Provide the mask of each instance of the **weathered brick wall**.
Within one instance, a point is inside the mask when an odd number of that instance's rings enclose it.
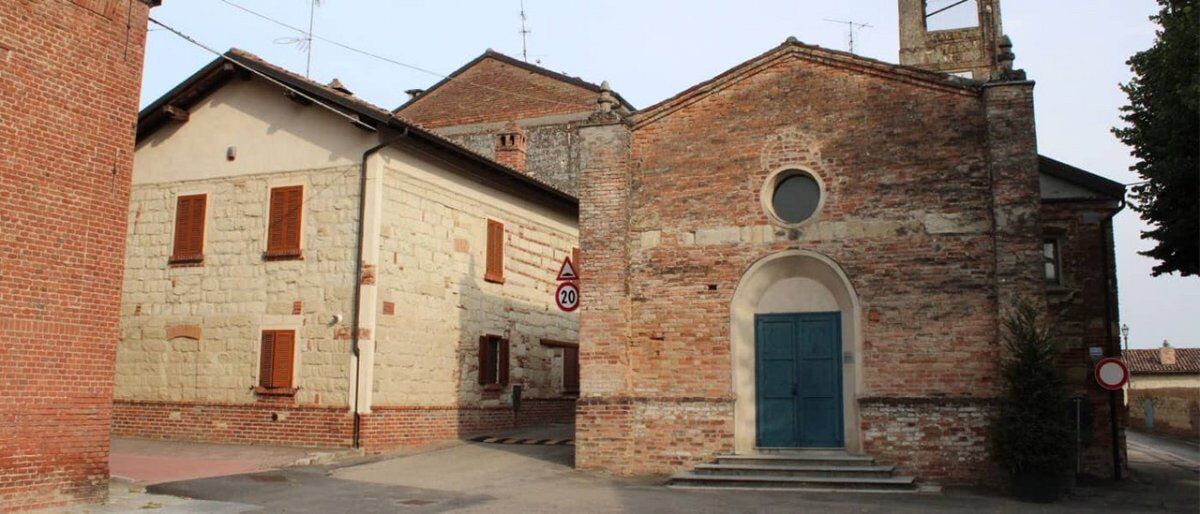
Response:
[[[989,107],[981,91],[895,76],[841,62],[821,64],[787,56],[763,58],[745,75],[702,86],[719,91],[642,115],[634,131],[633,170],[624,176],[583,173],[581,236],[592,278],[603,272],[604,286],[584,284],[590,295],[581,321],[585,385],[579,411],[579,466],[625,473],[666,472],[705,460],[732,447],[732,429],[720,424],[707,428],[708,437],[690,437],[650,448],[624,437],[656,416],[659,430],[691,430],[716,417],[731,400],[730,301],[741,275],[754,261],[786,249],[810,250],[830,257],[846,272],[864,309],[860,398],[885,398],[902,409],[921,411],[917,418],[970,419],[970,424],[941,423],[922,427],[922,435],[904,436],[886,409],[862,403],[863,446],[883,459],[907,464],[914,472],[957,483],[982,478],[972,463],[987,460],[987,445],[979,436],[985,411],[973,406],[997,394],[997,338],[996,255],[991,232],[994,194],[989,158],[1005,159],[1005,175],[1017,183],[1002,192],[1005,207],[1022,216],[1012,231],[1029,223],[1027,204],[1037,205],[1036,158],[1031,138],[1032,119],[1020,96],[992,111],[1013,107],[1005,121],[1020,137],[988,127]],[[823,181],[826,196],[818,220],[795,230],[771,226],[758,198],[768,173],[789,165],[810,169]],[[1005,272],[1022,292],[1029,289],[1029,274],[1038,270],[1036,229],[1031,236],[1012,236],[1019,254],[1005,258]],[[945,454],[929,441],[958,438],[968,441]],[[677,400],[670,413],[652,406]]]
[[[116,400],[252,404],[260,400],[253,390],[258,383],[261,332],[265,329],[295,329],[298,364],[294,377],[296,404],[346,406],[351,375],[348,361],[358,209],[358,166],[350,166],[211,179],[135,185],[129,219],[125,282],[122,295],[121,340],[117,350]],[[303,185],[302,242],[303,260],[264,261],[270,187]],[[172,248],[177,195],[207,193],[207,214],[203,265],[174,267],[168,263]],[[200,340],[171,337],[174,327],[196,327]],[[344,315],[340,324],[330,323],[335,313]]]
[[[73,502],[98,502],[106,498],[114,352],[118,334],[118,308],[135,123],[145,43],[147,6],[139,1],[89,0],[41,2],[16,0],[0,2],[0,147],[0,292],[0,453],[0,510],[53,506]]]
[[[1140,389],[1130,389],[1128,401],[1128,426],[1135,430],[1191,440],[1200,440],[1200,387],[1193,386],[1187,387]],[[1148,401],[1152,409],[1152,427],[1147,425],[1146,405]]]
[[[569,194],[578,195],[579,148],[578,144],[580,115],[570,115],[555,118],[534,120],[520,119],[527,138],[526,172]],[[483,124],[477,125],[445,127],[437,131],[450,139],[484,156],[494,157],[495,151],[496,133],[502,128],[502,124]]]
[[[880,464],[896,466],[898,474],[915,475],[921,479],[937,482],[991,481],[1002,473],[988,458],[990,421],[996,410],[988,399],[894,398],[879,397],[860,399],[860,409],[865,453],[877,456]]]
[[[243,444],[262,444],[313,447],[351,447],[353,417],[345,406],[297,405],[289,399],[266,400],[253,403],[123,401],[114,401],[113,435],[143,438]]]
[[[594,105],[596,93],[585,88],[507,63],[497,58],[486,57],[439,87],[433,89],[399,111],[401,116],[431,128],[477,123],[497,122],[559,114],[590,111]]]
[[[492,434],[515,427],[556,423],[570,423],[574,420],[575,400],[568,398],[523,400],[520,411],[514,412],[511,406],[453,407],[377,407],[371,414],[364,417],[362,431],[362,443],[368,452],[379,453],[478,435]]]
[[[478,378],[479,337],[486,334],[502,335],[510,340],[510,384],[523,384],[523,398],[554,398],[562,395],[562,349],[542,345],[540,340],[578,341],[578,314],[561,312],[554,304],[555,278],[562,261],[578,243],[575,218],[546,211],[529,202],[464,181],[415,160],[398,158],[386,167],[380,277],[380,301],[394,304],[394,315],[382,314],[378,319],[378,344],[376,349],[373,406],[468,406],[508,404],[511,388],[485,399]],[[504,284],[484,281],[488,218],[505,223]]]
[[[1046,286],[1046,299],[1050,322],[1055,336],[1064,346],[1059,363],[1068,379],[1072,395],[1086,397],[1092,410],[1091,437],[1083,446],[1081,456],[1083,472],[1103,477],[1112,476],[1112,438],[1109,419],[1109,392],[1099,387],[1093,379],[1093,362],[1089,355],[1089,348],[1107,348],[1110,335],[1105,324],[1105,281],[1111,278],[1115,284],[1114,251],[1110,226],[1102,222],[1113,212],[1111,202],[1097,201],[1049,201],[1041,204],[1042,236],[1058,240],[1062,275],[1060,284]],[[1124,420],[1119,420],[1119,448],[1124,449]],[[1107,270],[1103,265],[1106,260],[1110,264]],[[1116,301],[1115,287],[1111,296]],[[1113,318],[1114,327],[1120,321]]]

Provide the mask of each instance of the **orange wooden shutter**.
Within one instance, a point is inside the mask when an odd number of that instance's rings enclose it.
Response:
[[[303,206],[302,191],[302,186],[277,187],[271,190],[268,225],[268,236],[267,253],[274,256],[295,254],[300,249],[300,236]]]
[[[274,362],[276,335],[275,331],[263,331],[262,338],[259,379],[260,386],[268,388],[273,387],[274,367]]]
[[[577,277],[581,275],[581,253],[580,249],[576,247],[577,248],[572,248],[572,254],[571,258],[575,273]]]
[[[579,392],[579,349],[575,347],[565,347],[563,358],[563,388],[564,392]]]
[[[171,259],[176,261],[185,260],[199,260],[203,252],[203,238],[205,223],[206,195],[201,195],[178,196],[175,229],[174,246]]]
[[[295,331],[276,331],[275,344],[273,359],[272,380],[272,387],[281,388],[289,388],[293,386],[293,367],[295,335]]]
[[[490,336],[481,336],[479,342],[479,347],[478,358],[479,362],[478,383],[484,385],[490,383],[488,376],[490,368],[488,359]]]
[[[499,363],[498,369],[499,377],[498,383],[503,386],[509,385],[509,342],[505,339],[500,339],[498,355]]]
[[[504,226],[501,222],[489,219],[487,224],[486,265],[485,280],[492,282],[504,283]]]

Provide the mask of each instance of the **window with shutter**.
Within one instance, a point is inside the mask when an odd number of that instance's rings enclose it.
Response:
[[[563,360],[563,392],[567,394],[577,394],[579,391],[579,351],[578,347],[564,347]]]
[[[175,264],[194,264],[203,262],[203,245],[205,225],[206,194],[179,196],[177,202],[173,251],[168,263]]]
[[[262,335],[259,380],[259,394],[294,394],[293,366],[295,351],[295,330],[263,330]]]
[[[501,222],[489,219],[487,225],[486,264],[486,270],[484,278],[487,282],[504,283],[504,226]]]
[[[302,226],[301,224],[303,208],[303,186],[288,186],[271,189],[268,222],[267,247],[264,258],[273,260],[284,259],[293,259],[301,257],[300,243]]]
[[[490,335],[480,337],[478,382],[489,389],[497,389],[507,385],[509,381],[509,358],[508,341],[502,337]]]

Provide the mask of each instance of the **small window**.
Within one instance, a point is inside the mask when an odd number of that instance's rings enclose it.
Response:
[[[1043,252],[1044,270],[1046,282],[1050,284],[1062,284],[1061,269],[1061,262],[1059,244],[1057,239],[1045,239],[1043,243]]]
[[[480,338],[479,361],[479,383],[487,388],[499,388],[507,385],[509,378],[509,354],[508,341],[502,337],[491,335],[486,335]]]
[[[563,394],[578,394],[580,386],[579,363],[579,347],[563,347]]]
[[[489,282],[500,283],[504,283],[504,226],[501,222],[489,219],[487,223],[486,268],[484,279]]]
[[[797,224],[809,219],[816,211],[820,203],[821,195],[820,185],[811,175],[797,170],[788,170],[777,175],[770,193],[769,208],[776,218],[786,224]]]
[[[975,27],[979,26],[978,5],[976,0],[925,0],[926,30],[933,31]]]
[[[293,368],[295,344],[295,330],[264,330],[262,334],[260,363],[259,386],[267,390],[293,389]]]
[[[303,186],[289,186],[271,189],[268,224],[267,249],[263,258],[270,259],[291,259],[300,257],[301,222],[303,206]]]
[[[205,225],[206,195],[200,194],[196,195],[178,196],[177,204],[173,252],[168,262],[174,264],[199,263],[203,261],[203,246]]]

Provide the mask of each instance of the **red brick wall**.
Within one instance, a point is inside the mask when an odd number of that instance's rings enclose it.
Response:
[[[399,112],[400,115],[429,127],[440,127],[465,124],[504,121],[567,113],[588,112],[594,107],[598,93],[579,86],[559,80],[491,58],[485,58],[438,88],[432,90]]]
[[[686,102],[662,116],[643,114],[633,132],[632,165],[625,174],[607,172],[620,155],[589,156],[581,181],[581,242],[589,272],[582,284],[587,295],[581,319],[582,397],[577,424],[577,466],[628,474],[659,473],[682,469],[732,448],[730,302],[745,269],[763,257],[787,249],[806,249],[831,257],[846,272],[864,308],[860,397],[885,398],[891,407],[862,404],[863,446],[885,461],[902,462],[912,472],[951,482],[976,482],[992,471],[971,465],[988,459],[979,404],[996,394],[998,291],[1007,299],[1041,288],[1038,277],[1037,178],[1029,84],[1004,86],[993,93],[891,77],[868,65],[819,63],[787,56],[753,63],[745,75],[701,87],[718,91]],[[787,163],[801,164],[819,174],[827,190],[819,222],[800,229],[770,229],[768,237],[699,244],[697,234],[706,228],[735,227],[744,235],[770,223],[759,202],[760,189],[770,172]],[[994,208],[1005,213],[1005,255],[998,257],[992,233]],[[895,421],[890,410],[907,409],[921,435],[901,434],[910,427]],[[927,212],[954,219],[958,227],[947,231],[928,227]],[[891,232],[850,229],[855,223],[899,223]],[[641,233],[658,231],[658,245],[640,250]],[[970,419],[970,425],[936,421],[922,427],[927,415],[946,420]],[[945,452],[935,441],[970,441]],[[1011,183],[994,189],[993,172],[1001,172]]]
[[[132,157],[148,8],[141,2],[110,0],[43,1],[9,0],[0,3],[0,142],[0,276],[0,428],[0,510],[102,501],[107,495],[110,406]]]
[[[1065,345],[1059,364],[1067,375],[1073,396],[1086,396],[1092,408],[1091,440],[1084,444],[1081,455],[1083,472],[1102,477],[1112,477],[1112,438],[1109,419],[1109,393],[1096,384],[1092,375],[1092,362],[1087,351],[1091,347],[1107,348],[1109,335],[1105,325],[1105,280],[1110,277],[1114,283],[1112,298],[1116,302],[1115,273],[1111,227],[1103,222],[1113,210],[1112,202],[1094,201],[1051,201],[1040,205],[1044,237],[1058,238],[1062,266],[1062,285],[1048,287],[1046,297],[1054,334]],[[1118,446],[1124,451],[1124,421],[1119,419]],[[1112,323],[1117,326],[1120,318],[1113,316]],[[1103,265],[1106,258],[1109,265],[1107,271]],[[1118,405],[1124,405],[1123,399],[1119,398]],[[1117,415],[1123,416],[1119,408]]]
[[[353,442],[353,416],[344,408],[294,405],[286,402],[262,402],[254,404],[189,404],[185,403],[116,401],[113,415],[113,434],[117,436],[243,444],[265,444],[313,447],[350,447]],[[521,411],[515,414],[510,406],[488,407],[379,407],[361,418],[360,444],[369,451],[375,453],[531,425],[550,423],[570,423],[574,420],[575,400],[567,398],[523,399]]]

